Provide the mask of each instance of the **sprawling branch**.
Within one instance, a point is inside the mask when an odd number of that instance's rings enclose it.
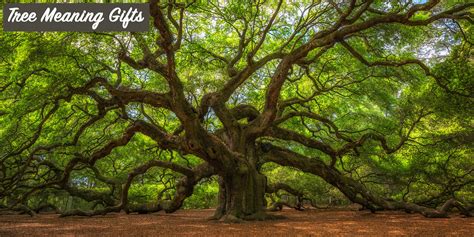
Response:
[[[360,204],[372,210],[376,210],[378,207],[389,210],[405,210],[419,213],[427,217],[446,217],[450,209],[454,207],[458,208],[464,215],[470,216],[471,214],[465,206],[460,202],[453,199],[448,200],[439,210],[434,209],[400,201],[387,200],[379,197],[372,193],[361,184],[351,178],[344,176],[334,168],[327,166],[324,162],[317,158],[309,158],[295,152],[268,144],[262,144],[261,152],[267,162],[273,162],[285,166],[295,167],[305,172],[314,174],[322,178],[327,182],[336,187],[348,198],[352,201]]]
[[[399,67],[412,64],[417,65],[423,70],[426,75],[434,78],[438,86],[444,89],[446,92],[466,97],[472,97],[474,96],[469,94],[465,94],[455,91],[451,90],[447,85],[442,82],[446,81],[437,76],[432,73],[429,67],[420,60],[416,59],[409,59],[398,61],[386,61],[388,60],[369,62],[359,53],[351,46],[345,41],[339,42],[358,60],[364,64],[370,67],[379,66],[386,66]]]
[[[24,204],[45,190],[62,190],[64,195],[78,197],[103,207],[91,211],[75,210],[63,212],[63,216],[74,215],[90,216],[120,211],[145,213],[160,211],[172,212],[178,209],[200,181],[213,175],[219,176],[220,201],[216,216],[233,220],[249,218],[262,219],[265,192],[277,192],[282,189],[296,196],[299,201],[293,207],[301,209],[304,193],[285,184],[266,185],[261,163],[272,162],[317,175],[338,189],[350,200],[374,211],[379,209],[417,212],[429,217],[445,217],[450,209],[455,207],[468,216],[471,210],[454,196],[454,192],[468,186],[469,182],[450,181],[438,199],[445,203],[437,210],[430,206],[386,199],[374,194],[361,182],[343,174],[339,165],[352,175],[358,168],[344,168],[353,151],[357,156],[361,147],[374,144],[381,148],[378,155],[395,153],[409,143],[416,143],[413,135],[416,125],[429,114],[422,110],[406,125],[411,115],[401,115],[397,143],[380,132],[366,132],[378,130],[391,135],[397,129],[366,125],[363,131],[346,131],[341,129],[350,127],[351,120],[339,115],[338,110],[345,110],[349,117],[353,108],[361,105],[351,101],[335,102],[334,108],[342,104],[342,108],[331,109],[333,96],[349,97],[340,91],[363,94],[368,79],[376,77],[391,77],[389,68],[416,64],[428,76],[435,78],[438,85],[448,92],[468,97],[472,96],[456,92],[432,72],[429,66],[417,59],[372,61],[351,46],[351,38],[383,25],[425,26],[442,19],[472,21],[472,3],[456,5],[448,10],[439,10],[440,1],[435,0],[417,4],[410,2],[394,6],[389,12],[377,8],[375,1],[352,1],[324,4],[315,2],[302,7],[293,7],[281,0],[273,4],[266,1],[250,2],[251,11],[228,18],[219,4],[210,3],[218,13],[198,7],[189,8],[194,2],[187,4],[170,1],[150,0],[154,31],[146,34],[133,33],[122,38],[129,43],[121,42],[120,37],[103,34],[116,40],[114,55],[89,59],[91,50],[76,49],[85,59],[73,57],[80,72],[74,82],[46,92],[51,93],[33,107],[27,90],[31,82],[33,89],[55,81],[70,67],[59,68],[56,76],[50,67],[35,67],[32,73],[17,79],[20,90],[11,92],[14,82],[8,82],[0,87],[0,92],[8,95],[0,101],[0,105],[15,105],[13,109],[0,109],[0,121],[15,124],[5,133],[1,128],[0,133],[19,135],[14,139],[1,139],[6,151],[0,158],[0,198],[9,197],[11,208],[32,214],[33,209]],[[192,31],[207,27],[184,19],[187,14],[218,14],[209,21],[228,24],[223,35],[236,36],[235,47],[224,45],[223,53],[197,44],[199,52],[218,60],[218,64],[208,65],[204,62],[185,64],[195,47]],[[154,203],[141,206],[135,204],[128,191],[137,179],[148,180],[154,167],[160,168],[160,182],[167,182]],[[333,46],[341,44],[364,68],[380,66],[388,70],[354,71],[334,63],[323,62],[330,56],[336,61],[342,52]],[[118,170],[112,163],[114,176],[104,172],[102,165],[109,159],[128,159],[136,154],[125,154],[135,149],[143,155],[159,156]],[[194,78],[184,78],[188,75],[200,73],[206,77],[224,74],[226,80],[192,92]],[[164,79],[167,92],[161,93],[149,89],[155,77],[143,76],[142,71]],[[76,180],[77,176],[97,181],[102,189],[86,189]],[[293,151],[293,147],[314,151],[331,159],[311,158]],[[255,88],[266,92],[260,97],[247,93],[250,79],[256,79]],[[29,79],[32,74],[54,78],[33,84]],[[161,194],[175,187],[174,197],[164,201]],[[133,147],[136,140],[152,144],[146,149]],[[399,103],[383,97],[382,101],[390,109]],[[432,14],[419,21],[416,16],[425,10]],[[229,100],[238,90],[237,104],[230,106]],[[174,153],[185,158],[186,166],[176,160]],[[307,125],[307,119],[315,121],[318,131]],[[341,122],[321,116],[333,113]],[[282,94],[287,82],[296,86],[296,91],[291,87]],[[99,63],[99,67],[87,68],[81,64]],[[266,139],[282,145],[255,142]],[[161,159],[162,151],[171,153],[166,159]],[[366,162],[362,159],[351,159],[348,163]],[[468,179],[470,172],[454,179]],[[319,106],[320,111],[312,113],[314,104]],[[12,52],[11,61],[17,62],[17,56]],[[156,46],[149,45],[150,40],[156,40]],[[406,109],[413,112],[417,105]],[[400,86],[388,81],[390,86]],[[86,79],[82,86],[76,85]],[[108,66],[109,61],[117,64]]]
[[[367,20],[361,21],[355,21],[354,23],[344,26],[338,23],[331,29],[326,31],[322,31],[315,34],[309,42],[295,49],[291,52],[285,55],[280,62],[273,75],[267,89],[264,110],[259,117],[258,120],[251,129],[256,133],[261,133],[276,119],[277,107],[281,89],[289,74],[290,70],[295,63],[308,55],[308,53],[317,48],[326,46],[350,37],[354,34],[382,24],[388,24],[397,23],[409,26],[427,25],[439,19],[452,18],[458,18],[459,14],[463,15],[464,10],[468,9],[474,5],[469,3],[457,6],[443,12],[436,14],[425,20],[415,21],[410,19],[413,14],[423,9],[430,9],[436,5],[439,1],[431,1],[422,5],[416,5],[406,13],[397,14],[393,13],[372,17]],[[363,8],[367,9],[369,5]]]

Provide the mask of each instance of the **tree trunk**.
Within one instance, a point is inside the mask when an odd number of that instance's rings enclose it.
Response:
[[[266,202],[265,201],[265,197],[266,177],[258,172],[256,169],[247,165],[241,164],[236,170],[236,172],[225,174],[219,177],[219,185],[220,189],[219,194],[219,205],[213,218],[228,221],[237,221],[241,219],[247,220],[254,219],[264,219],[266,216],[264,212]]]

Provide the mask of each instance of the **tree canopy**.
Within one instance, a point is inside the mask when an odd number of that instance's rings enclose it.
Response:
[[[413,1],[341,0],[313,1],[164,1],[150,0],[151,19],[149,32],[143,33],[34,33],[2,32],[0,38],[0,201],[6,208],[31,213],[47,205],[59,210],[64,215],[95,215],[121,211],[145,213],[161,211],[172,212],[184,207],[218,206],[214,218],[232,221],[269,218],[264,207],[280,208],[284,204],[301,210],[306,202],[316,206],[328,204],[328,197],[358,204],[369,210],[402,210],[419,213],[428,217],[445,217],[453,206],[469,217],[474,203],[473,120],[473,2],[447,0]],[[80,206],[71,207],[70,200],[82,200]]]

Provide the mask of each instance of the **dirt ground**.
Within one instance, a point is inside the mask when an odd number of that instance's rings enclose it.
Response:
[[[75,217],[59,218],[54,214],[44,214],[33,217],[20,215],[0,216],[0,236],[137,236],[291,236],[474,236],[474,218],[465,218],[455,215],[446,219],[428,219],[416,214],[408,214],[400,212],[382,212],[374,214],[363,211],[335,210],[307,210],[302,212],[288,209],[276,214],[286,216],[288,219],[257,222],[246,222],[238,224],[230,224],[205,220],[212,215],[213,210],[182,210],[172,214],[161,213],[145,215],[112,214],[90,218],[86,217]]]

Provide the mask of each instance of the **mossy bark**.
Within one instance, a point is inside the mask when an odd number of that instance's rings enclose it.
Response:
[[[241,164],[236,170],[235,172],[219,177],[219,184],[220,188],[219,195],[219,205],[213,218],[216,219],[220,219],[226,221],[237,221],[243,219],[251,218],[264,212],[265,206],[265,197],[266,177],[258,172],[257,169]]]

